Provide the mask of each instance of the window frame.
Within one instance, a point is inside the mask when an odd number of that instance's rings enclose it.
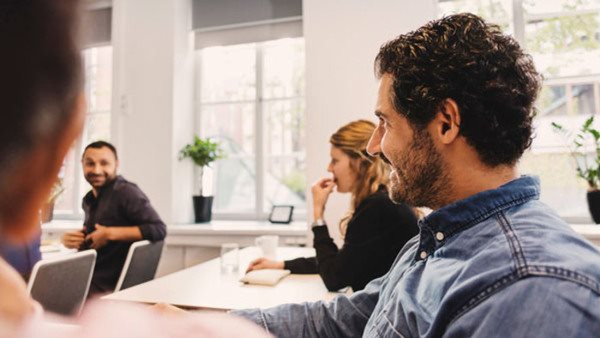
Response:
[[[54,213],[54,218],[60,220],[82,220],[84,217],[84,213],[80,206],[82,197],[85,195],[84,188],[81,184],[84,179],[80,160],[82,157],[84,145],[83,142],[84,136],[88,134],[89,127],[88,123],[85,123],[81,135],[77,138],[72,146],[73,156],[73,174],[74,172],[73,185],[71,188],[71,196],[64,196],[72,201],[73,207],[72,212],[66,212]],[[112,93],[111,100],[110,109],[106,110],[107,109],[92,110],[89,99],[92,95],[92,87],[88,81],[89,76],[84,76],[85,80],[84,87],[84,94],[87,99],[86,106],[85,119],[87,122],[92,115],[107,114],[112,118]],[[107,42],[87,45],[81,51],[82,63],[84,66],[84,72],[87,71],[86,51],[95,48],[111,47],[110,53],[114,63],[114,49],[111,43]],[[112,127],[109,133],[112,134]]]
[[[253,100],[221,100],[202,103],[202,52],[203,48],[197,50],[194,57],[195,71],[194,109],[195,131],[203,137],[200,133],[203,108],[212,106],[230,104],[254,104],[254,161],[256,176],[254,197],[256,202],[252,211],[228,211],[213,212],[213,218],[217,220],[257,220],[264,221],[268,219],[271,210],[265,211],[265,166],[266,160],[264,127],[265,121],[265,106],[268,102],[306,100],[305,94],[300,96],[290,96],[270,98],[264,98],[263,92],[264,58],[264,51],[269,43],[275,40],[254,42],[255,46],[255,80],[256,92]],[[307,212],[306,208],[295,208],[293,217],[294,221],[305,221],[307,217]],[[200,173],[195,167],[194,179],[198,182]],[[302,39],[302,43],[305,44],[304,37],[299,36],[292,39]]]

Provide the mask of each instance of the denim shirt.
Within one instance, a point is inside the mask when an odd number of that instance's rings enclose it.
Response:
[[[349,296],[339,296],[330,302],[288,304],[265,310],[240,310],[232,313],[250,319],[278,337],[478,337],[600,337],[600,251],[575,232],[550,209],[539,201],[539,182],[536,178],[524,176],[495,189],[479,193],[435,211],[419,222],[420,234],[407,243],[386,275],[369,283],[364,290]]]

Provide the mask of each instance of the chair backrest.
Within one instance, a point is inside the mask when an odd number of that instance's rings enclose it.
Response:
[[[155,275],[162,252],[164,241],[151,242],[146,240],[136,242],[131,245],[125,262],[116,286],[115,292],[124,289],[152,280]]]
[[[34,266],[28,285],[28,291],[32,298],[39,302],[43,307],[47,311],[65,315],[78,315],[80,312],[87,297],[94,268],[97,254],[95,250],[87,250],[80,252],[38,261]]]

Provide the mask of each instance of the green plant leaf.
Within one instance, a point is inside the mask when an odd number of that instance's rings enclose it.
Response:
[[[592,125],[594,118],[594,116],[591,116],[591,117],[587,119],[584,123],[582,127],[582,130],[588,130],[591,125]]]
[[[563,126],[557,123],[553,122],[551,122],[552,127],[557,131],[561,131],[564,130]]]
[[[201,167],[207,166],[211,163],[225,156],[219,142],[213,141],[209,138],[202,139],[195,134],[193,143],[185,145],[181,150],[179,154],[179,161],[189,157],[195,164]]]
[[[575,135],[570,131],[558,123],[551,122],[552,127],[555,132],[560,132],[570,143],[570,149],[571,155],[574,160],[576,167],[576,172],[577,176],[585,180],[590,188],[596,188],[600,180],[600,131],[599,131],[593,127],[594,116],[589,117],[591,118],[586,119],[579,130]],[[590,158],[585,150],[586,143],[589,143],[590,137],[593,138],[596,156],[590,164]]]

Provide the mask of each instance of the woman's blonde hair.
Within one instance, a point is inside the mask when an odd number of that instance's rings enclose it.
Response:
[[[351,164],[351,168],[357,173],[357,179],[352,194],[351,207],[347,214],[340,220],[340,233],[345,236],[347,225],[354,211],[363,200],[368,196],[374,193],[379,189],[380,185],[387,185],[389,178],[389,170],[387,165],[378,156],[372,157],[368,154],[366,149],[370,138],[376,127],[373,122],[366,120],[358,120],[349,123],[343,126],[334,133],[330,138],[331,145],[341,150],[352,159]]]

